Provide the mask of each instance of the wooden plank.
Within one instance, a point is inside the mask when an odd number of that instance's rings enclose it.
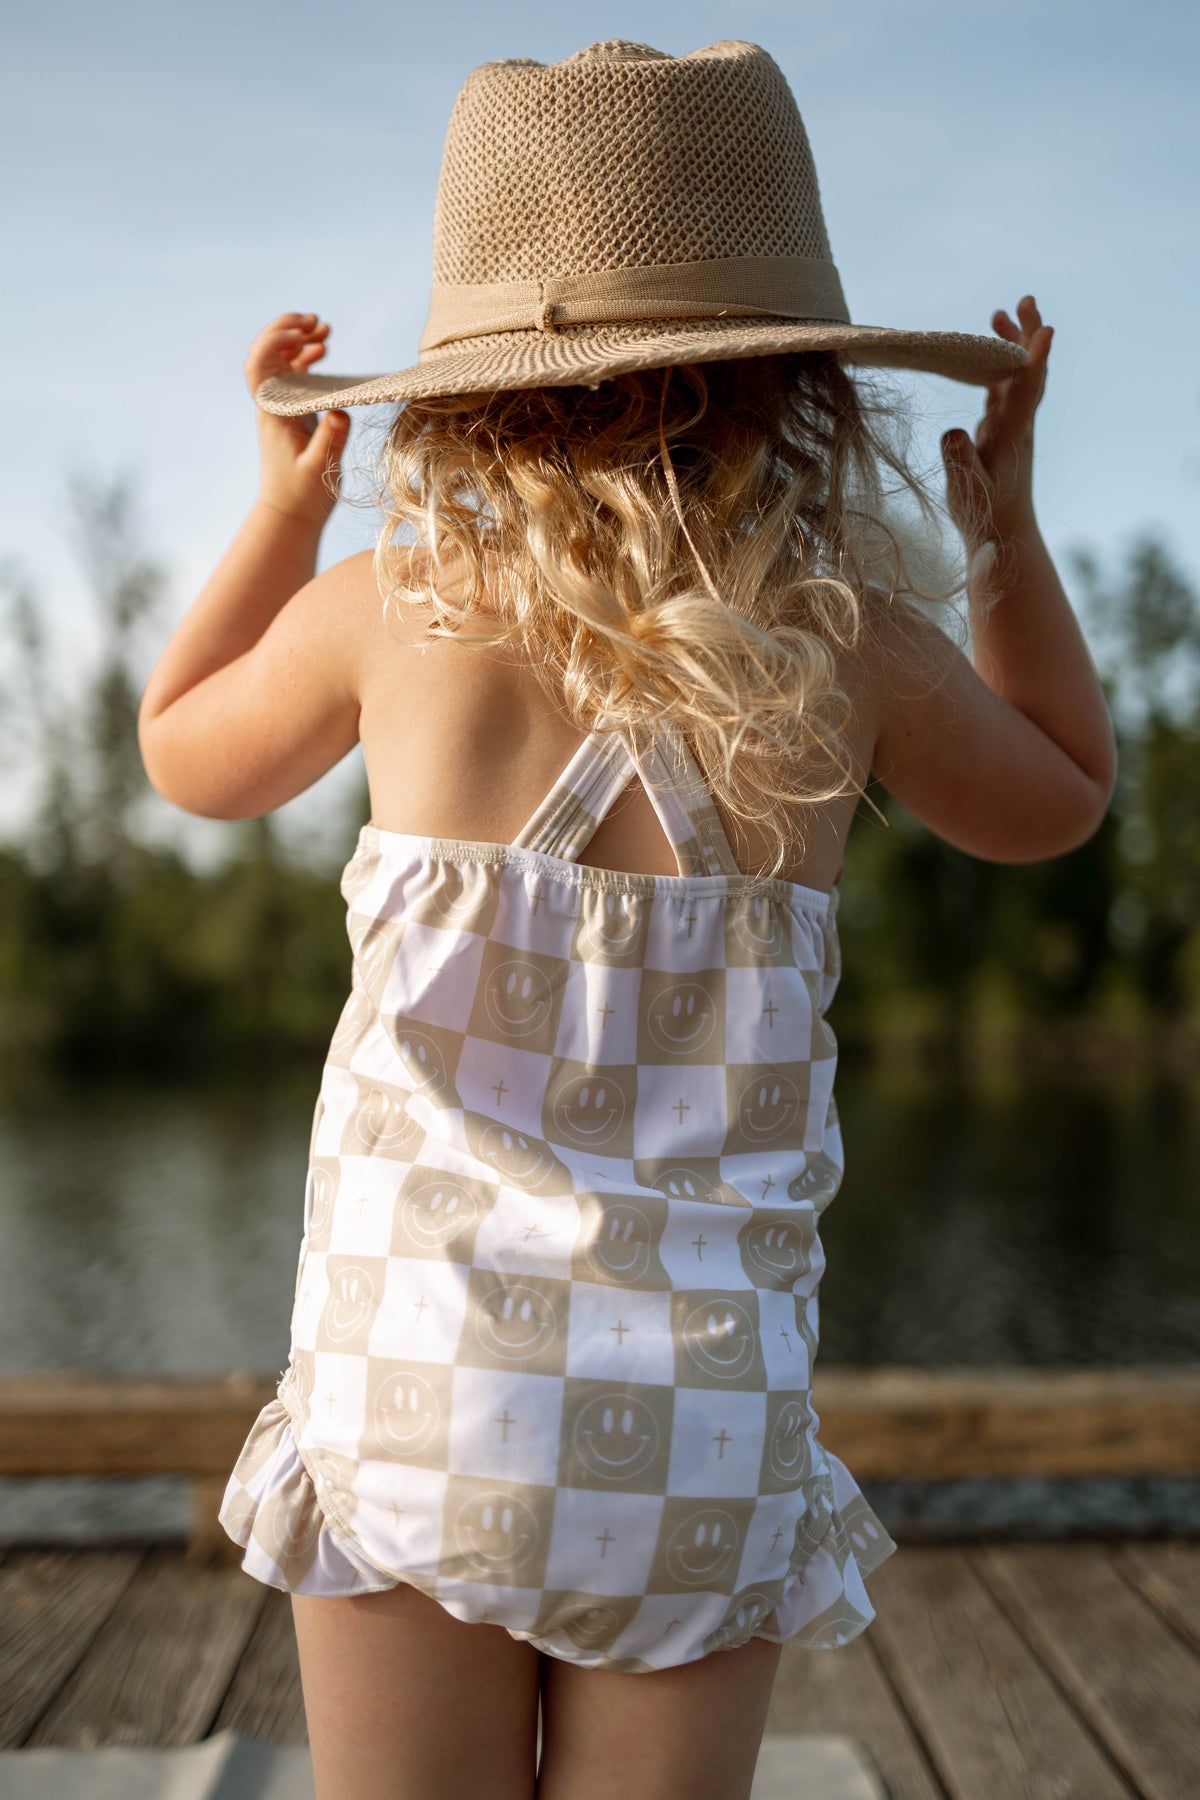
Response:
[[[1200,1544],[1183,1539],[1121,1545],[1114,1551],[1114,1565],[1171,1623],[1181,1636],[1200,1651]]]
[[[863,1479],[974,1476],[1070,1476],[1200,1472],[1200,1367],[1193,1366],[1086,1370],[1007,1370],[817,1369],[814,1380],[815,1403],[822,1420],[821,1440]]]
[[[983,1582],[961,1548],[904,1548],[871,1576],[877,1618],[870,1628],[873,1642],[920,1733],[931,1760],[951,1800],[1029,1800],[1029,1795],[1054,1796],[1054,1800],[1127,1800],[1132,1793]]]
[[[229,1729],[242,1735],[276,1744],[307,1743],[307,1734],[300,1673],[290,1599],[284,1593],[268,1590],[265,1605],[238,1666],[212,1730]]]
[[[208,1732],[264,1604],[265,1589],[237,1569],[193,1569],[177,1546],[153,1548],[95,1639],[91,1651],[28,1739],[31,1744],[94,1747],[105,1743],[150,1744],[168,1747],[194,1742]]]
[[[818,1369],[815,1386],[823,1440],[864,1479],[1039,1475],[1048,1477],[1142,1473],[1200,1473],[1200,1366],[1075,1370]],[[236,1374],[224,1380],[136,1380],[57,1375],[12,1377],[0,1382],[0,1475],[171,1474],[225,1478],[257,1413],[275,1394],[277,1382]]]
[[[766,1733],[831,1733],[860,1741],[876,1763],[894,1800],[941,1800],[942,1793],[919,1741],[869,1641],[874,1630],[872,1625],[862,1636],[838,1650],[785,1649],[780,1661],[766,1726]]]
[[[1148,1800],[1193,1800],[1200,1787],[1200,1656],[1179,1638],[1140,1594],[1136,1593],[1115,1569],[1108,1548],[1098,1543],[993,1547],[977,1552],[984,1577],[1137,1789]]]
[[[0,1747],[21,1747],[86,1653],[103,1624],[131,1582],[145,1552],[139,1548],[107,1551],[9,1551],[0,1572]]]
[[[237,1373],[223,1380],[94,1378],[74,1375],[40,1375],[9,1378],[0,1383],[0,1475],[139,1474],[227,1475],[259,1409],[275,1395],[277,1383]]]

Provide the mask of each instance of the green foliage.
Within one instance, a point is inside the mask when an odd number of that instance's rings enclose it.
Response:
[[[166,584],[162,569],[138,550],[129,489],[74,480],[70,504],[101,631],[102,651],[81,695],[59,692],[42,621],[46,614],[21,568],[0,563],[0,602],[13,655],[0,699],[8,757],[38,775],[33,811],[21,842],[0,849],[0,1075],[10,1083],[43,1071],[150,1072],[184,1076],[217,1069],[259,1070],[291,1057],[319,1064],[347,992],[350,970],[343,904],[334,875],[287,859],[270,818],[231,829],[236,851],[219,871],[203,873],[145,839],[140,820],[151,797],[138,752],[136,659]],[[1068,856],[1022,867],[984,863],[946,846],[877,789],[887,828],[864,806],[852,839],[839,911],[845,963],[834,1021],[842,1045],[941,1043],[954,1049],[972,1035],[1035,1031],[1062,1021],[1106,1018],[1150,1032],[1162,1021],[1200,1025],[1200,599],[1159,542],[1143,536],[1114,576],[1083,551],[1072,559],[1118,732],[1120,777],[1112,811],[1092,840]],[[348,845],[360,820],[347,818]]]

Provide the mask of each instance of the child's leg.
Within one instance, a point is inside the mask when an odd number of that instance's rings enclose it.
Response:
[[[497,1626],[461,1623],[425,1594],[403,1584],[381,1593],[346,1598],[292,1597],[317,1800],[459,1800],[475,1794],[493,1800],[534,1800],[540,1653]]]
[[[542,1753],[537,1800],[714,1800],[748,1800],[781,1646],[754,1639],[735,1650],[714,1652],[698,1662],[652,1673],[624,1674],[581,1668],[547,1656],[544,1661],[542,1693]]]

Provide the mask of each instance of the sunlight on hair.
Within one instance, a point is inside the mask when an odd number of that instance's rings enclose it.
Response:
[[[619,376],[596,387],[547,387],[408,401],[399,407],[380,448],[372,498],[385,514],[374,563],[385,612],[401,606],[428,614],[428,634],[512,647],[582,735],[598,728],[619,731],[636,760],[664,719],[681,730],[712,793],[739,830],[752,821],[776,849],[774,863],[753,873],[770,880],[806,848],[805,809],[863,789],[848,749],[853,710],[838,668],[868,648],[882,607],[923,606],[949,624],[966,575],[943,530],[944,512],[908,466],[903,405],[858,371],[851,375],[831,351],[695,363]]]

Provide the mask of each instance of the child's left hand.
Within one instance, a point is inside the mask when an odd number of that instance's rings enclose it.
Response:
[[[286,418],[257,408],[260,455],[260,499],[276,510],[320,530],[336,503],[340,459],[350,428],[349,415],[341,410]],[[262,331],[251,346],[243,369],[252,398],[265,378],[289,370],[302,372],[323,355],[330,324],[318,322],[317,315],[291,312],[280,316]]]

